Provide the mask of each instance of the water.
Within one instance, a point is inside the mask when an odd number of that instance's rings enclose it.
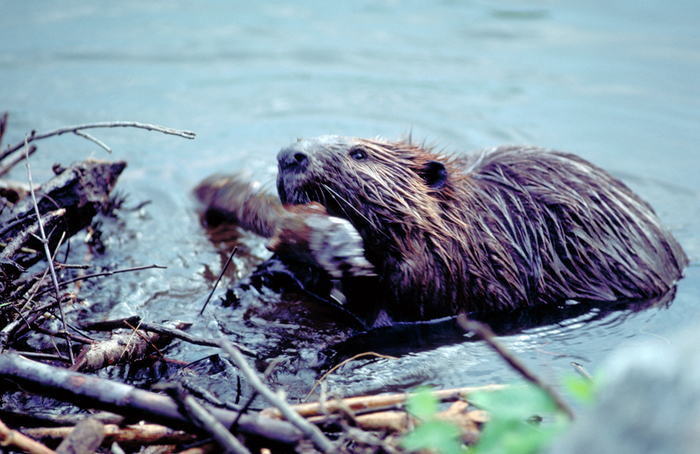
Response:
[[[116,276],[85,285],[78,295],[92,305],[79,316],[92,321],[138,314],[157,322],[166,318],[193,322],[192,333],[217,338],[222,323],[238,329],[229,335],[288,355],[275,378],[297,397],[308,391],[317,374],[311,367],[320,343],[334,341],[333,332],[312,341],[289,342],[301,330],[293,324],[245,318],[216,306],[201,318],[196,315],[223,260],[200,226],[190,192],[196,183],[213,172],[247,170],[269,184],[275,176],[275,152],[297,138],[328,134],[394,138],[408,133],[458,152],[504,143],[527,143],[574,152],[621,177],[654,206],[691,257],[691,265],[679,285],[675,301],[667,308],[616,312],[596,318],[594,313],[502,339],[539,373],[551,381],[570,371],[571,360],[593,370],[611,350],[648,336],[661,342],[680,326],[700,321],[700,273],[696,264],[700,254],[700,153],[696,150],[700,131],[700,30],[700,4],[696,1],[455,1],[263,2],[25,1],[0,1],[0,108],[11,112],[4,144],[20,141],[26,132],[95,121],[131,120],[196,131],[195,141],[138,130],[96,130],[92,133],[115,149],[112,158],[92,143],[71,135],[41,141],[32,165],[37,182],[49,177],[52,162],[67,163],[90,156],[128,160],[129,165],[117,187],[129,195],[128,207],[151,199],[152,203],[138,210],[122,212],[119,221],[105,221],[109,251],[92,263],[122,267],[157,263],[169,269]],[[331,386],[350,393],[402,389],[422,383],[446,387],[509,381],[516,376],[480,343],[461,342],[388,359],[352,363],[330,377]],[[245,275],[255,257],[265,255],[259,239],[245,236],[246,254],[236,259],[236,274]],[[176,343],[167,355],[190,362],[212,353],[213,349]],[[224,371],[216,390],[224,394],[232,377]],[[77,240],[72,261],[84,260]],[[10,176],[26,180],[22,166]]]

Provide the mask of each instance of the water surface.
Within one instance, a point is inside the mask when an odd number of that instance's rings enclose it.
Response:
[[[243,319],[215,305],[201,319],[196,315],[221,266],[220,245],[211,243],[200,226],[190,192],[196,183],[213,172],[247,170],[268,185],[274,180],[276,151],[298,138],[327,134],[395,138],[408,133],[456,153],[504,143],[527,143],[574,152],[617,175],[653,205],[683,245],[692,262],[671,306],[635,312],[594,313],[504,338],[504,342],[547,379],[556,381],[574,360],[592,371],[610,351],[646,337],[666,343],[665,336],[686,324],[700,321],[700,274],[696,265],[700,252],[700,154],[697,150],[700,119],[700,4],[696,1],[467,1],[252,2],[34,1],[0,1],[0,108],[10,112],[10,128],[3,143],[20,141],[26,132],[95,121],[131,120],[196,131],[195,141],[136,130],[93,131],[114,149],[113,157],[130,163],[117,187],[129,195],[127,206],[153,201],[137,211],[123,211],[118,221],[105,220],[109,251],[90,260],[97,265],[119,267],[157,263],[169,269],[116,276],[83,286],[79,295],[91,305],[85,318],[104,319],[138,314],[150,321],[177,319],[193,322],[192,333],[218,338],[223,320],[238,331],[229,335],[258,345],[273,344],[288,357],[275,378],[296,396],[306,393],[317,376],[311,365],[320,346],[313,342],[287,343],[298,326]],[[352,363],[331,377],[331,386],[348,394],[406,388],[420,383],[446,387],[510,381],[515,375],[480,342],[459,342],[389,360]],[[42,141],[33,163],[36,181],[49,177],[51,164],[108,155],[93,144],[72,135]],[[245,274],[253,263],[245,258],[265,256],[261,240],[244,235],[248,255],[236,258],[237,273]],[[213,350],[178,343],[167,354],[187,362],[199,359]],[[224,395],[232,385],[227,370],[222,371],[216,389]],[[82,261],[78,234],[73,261]],[[25,168],[18,168],[11,177],[25,180]]]

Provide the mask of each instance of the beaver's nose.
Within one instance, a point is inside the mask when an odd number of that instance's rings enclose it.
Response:
[[[278,153],[277,158],[280,171],[303,171],[308,164],[308,157],[306,153],[294,149],[290,147],[282,150]]]

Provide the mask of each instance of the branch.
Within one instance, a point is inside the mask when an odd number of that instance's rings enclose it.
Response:
[[[60,128],[46,132],[37,134],[33,131],[31,135],[27,138],[27,143],[37,140],[59,135],[66,133],[74,133],[83,129],[102,128],[127,127],[131,127],[161,132],[165,134],[174,135],[189,139],[194,139],[196,135],[194,132],[183,130],[177,130],[156,125],[146,124],[137,122],[119,121],[114,122],[105,122],[91,123]],[[24,145],[24,141],[8,147],[5,152],[0,153],[0,161],[10,154],[20,149]]]
[[[106,150],[107,152],[111,154],[113,150],[109,147],[103,142],[91,135],[85,132],[78,130],[77,130],[73,132],[79,136],[91,141],[95,143],[99,146]]]
[[[15,430],[10,429],[0,420],[0,444],[2,447],[13,445],[32,454],[56,454],[56,452],[39,443]]]
[[[529,370],[522,362],[503,347],[495,338],[496,337],[492,330],[486,325],[469,319],[462,313],[457,319],[460,326],[465,330],[477,334],[512,367],[526,379],[544,391],[562,411],[566,413],[571,420],[575,418],[574,413],[558,394],[546,383]]]
[[[53,397],[86,408],[104,409],[116,413],[187,430],[193,429],[190,422],[181,414],[175,401],[170,397],[139,389],[132,386],[27,360],[15,354],[0,354],[0,376],[20,386],[23,390]],[[249,415],[242,415],[238,429],[244,433],[257,436],[288,445],[295,445],[300,439],[300,434],[290,423]],[[208,408],[214,417],[227,427],[231,425],[238,414],[232,411],[214,408]]]

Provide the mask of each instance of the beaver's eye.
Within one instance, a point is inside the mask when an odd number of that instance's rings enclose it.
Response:
[[[350,152],[350,156],[354,159],[358,161],[362,161],[367,159],[367,155],[365,151],[361,149],[357,148],[356,149],[352,149]]]

